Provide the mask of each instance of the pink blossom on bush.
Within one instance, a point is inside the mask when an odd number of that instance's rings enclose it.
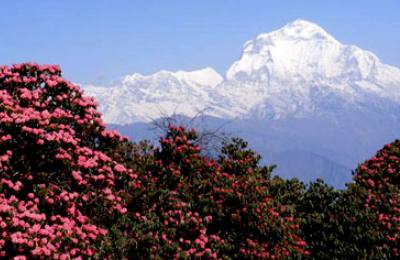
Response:
[[[80,259],[95,255],[100,239],[109,233],[99,223],[95,204],[100,203],[111,214],[126,214],[126,208],[120,193],[121,186],[115,184],[116,177],[129,179],[132,173],[103,153],[102,147],[125,139],[117,133],[106,130],[92,98],[85,97],[79,87],[63,79],[59,66],[25,63],[11,66],[0,66],[0,235],[0,256],[15,259],[30,259],[36,256],[40,258]]]

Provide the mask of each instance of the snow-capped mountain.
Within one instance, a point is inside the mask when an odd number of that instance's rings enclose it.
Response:
[[[125,124],[133,122],[147,122],[165,116],[173,114],[183,114],[193,117],[205,108],[204,104],[208,104],[210,100],[209,95],[214,91],[215,87],[221,83],[223,79],[212,67],[199,70],[190,72],[182,71],[173,72],[167,71],[162,71],[146,76],[136,73],[132,75],[125,76],[122,81],[113,86],[85,86],[85,91],[97,99],[104,114],[105,121],[109,123],[121,124]]]
[[[245,92],[259,93],[256,102],[247,105],[244,110],[250,111],[250,116],[278,118],[288,116],[301,117],[330,112],[347,105],[353,107],[371,106],[371,99],[382,98],[398,103],[400,99],[400,69],[383,64],[373,53],[363,50],[355,46],[342,44],[317,25],[303,20],[297,20],[272,33],[261,34],[254,39],[245,43],[241,58],[230,67],[226,74],[226,82],[223,86],[218,88],[222,96],[228,97],[226,101],[234,103],[234,96],[245,96]]]
[[[254,39],[246,42],[240,59],[234,62],[227,72],[224,78],[211,68],[207,68],[190,72],[180,71],[176,72],[162,71],[146,76],[138,74],[128,75],[119,82],[110,86],[84,86],[86,93],[93,96],[99,101],[106,123],[125,124],[136,122],[147,122],[157,118],[174,114],[181,114],[192,117],[199,113],[221,118],[300,118],[336,113],[347,107],[361,109],[374,107],[378,110],[391,111],[400,104],[400,69],[395,67],[383,64],[374,54],[352,45],[346,45],[341,43],[316,24],[302,20],[297,20],[275,31],[259,35]]]
[[[267,163],[277,163],[278,167],[275,172],[284,177],[297,177],[305,182],[320,177],[336,187],[343,187],[351,178],[351,172],[363,159],[368,158],[384,144],[400,137],[400,69],[383,63],[372,53],[355,46],[341,43],[315,23],[302,20],[297,20],[273,32],[262,34],[245,43],[240,58],[231,65],[223,77],[210,68],[190,72],[180,71],[176,72],[162,71],[146,76],[138,74],[128,75],[118,82],[109,86],[84,86],[86,93],[95,97],[100,104],[106,122],[134,140],[144,138],[156,139],[149,127],[149,122],[157,118],[178,114],[191,118],[201,113],[199,120],[200,128],[207,124],[212,129],[220,129],[224,125],[224,132],[248,140],[252,148],[259,152]]]

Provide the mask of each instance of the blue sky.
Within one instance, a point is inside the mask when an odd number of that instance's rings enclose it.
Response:
[[[383,62],[400,67],[400,0],[306,1],[295,1],[209,0],[195,1],[161,0],[157,1],[113,0],[106,1],[98,0],[70,0],[66,1],[46,0],[31,1],[27,0],[2,0],[0,22],[1,27],[0,46],[1,65],[27,61],[36,61],[40,63],[53,63],[61,65],[65,76],[72,81],[86,83],[103,83],[137,71],[146,74],[163,69],[172,70],[190,70],[210,66],[222,73],[240,56],[243,43],[261,33],[272,31],[298,18],[304,19],[317,23],[342,42],[354,44],[377,54]]]

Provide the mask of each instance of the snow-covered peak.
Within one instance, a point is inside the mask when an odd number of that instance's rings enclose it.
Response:
[[[90,85],[85,87],[88,94],[96,97],[100,104],[106,122],[110,123],[121,124],[136,122],[147,121],[174,114],[182,114],[193,117],[201,111],[214,107],[210,102],[210,94],[216,86],[220,84],[223,80],[222,76],[210,67],[193,71],[179,71],[173,72],[164,70],[148,75],[144,75],[137,73],[125,76],[120,82],[110,86],[104,87]]]
[[[270,33],[258,35],[262,38],[274,36],[281,37],[289,37],[295,39],[321,39],[333,41],[337,41],[333,37],[322,28],[318,25],[309,21],[304,20],[300,19],[297,19],[278,30]]]
[[[144,75],[137,73],[130,75],[124,77],[122,81],[123,85],[134,85],[141,81],[158,81],[162,80],[179,81],[186,84],[210,87],[213,87],[221,83],[223,79],[221,75],[213,69],[209,67],[193,71],[185,71],[181,70],[174,72],[164,70],[148,75]]]
[[[339,42],[317,24],[303,20],[296,20],[273,32],[260,34],[256,38],[245,43],[240,59],[234,62],[226,73],[226,80],[233,81],[262,82],[270,88],[278,87],[275,83],[289,82],[299,85],[304,85],[303,82],[313,82],[317,84],[335,82],[334,88],[345,82],[358,82],[363,81],[384,82],[390,85],[396,84],[399,80],[399,69],[382,63],[377,56],[356,46],[343,44]],[[280,88],[285,88],[287,84],[281,84]],[[400,93],[394,96],[400,97]]]
[[[342,69],[337,67],[338,60],[344,51],[345,47],[319,26],[313,23],[303,20],[297,20],[275,31],[258,35],[256,38],[245,43],[241,58],[232,65],[227,72],[226,77],[230,80],[262,80],[269,81],[270,77],[265,75],[273,72],[275,77],[288,77],[288,75],[304,79],[308,79],[317,75],[321,77],[334,77],[343,72]],[[343,67],[342,63],[339,67]]]
[[[209,67],[206,68],[189,72],[180,70],[175,73],[176,77],[183,81],[189,82],[196,83],[200,85],[209,86],[213,87],[219,84],[224,80],[222,76],[217,72],[213,69]]]

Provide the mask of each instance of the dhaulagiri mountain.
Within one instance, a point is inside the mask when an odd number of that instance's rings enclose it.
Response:
[[[200,115],[210,128],[222,129],[230,134],[245,138],[263,157],[266,163],[277,164],[276,173],[287,178],[296,177],[306,182],[320,178],[337,187],[341,187],[352,178],[352,169],[371,155],[384,144],[400,137],[400,69],[383,63],[375,54],[353,45],[343,44],[315,23],[298,19],[275,31],[261,34],[245,43],[240,58],[232,64],[225,74],[221,75],[210,67],[194,71],[162,71],[149,75],[134,74],[125,76],[119,81],[110,85],[84,85],[85,93],[95,97],[107,123],[135,139],[152,136],[149,127],[153,121],[168,116],[179,115],[189,119]]]

